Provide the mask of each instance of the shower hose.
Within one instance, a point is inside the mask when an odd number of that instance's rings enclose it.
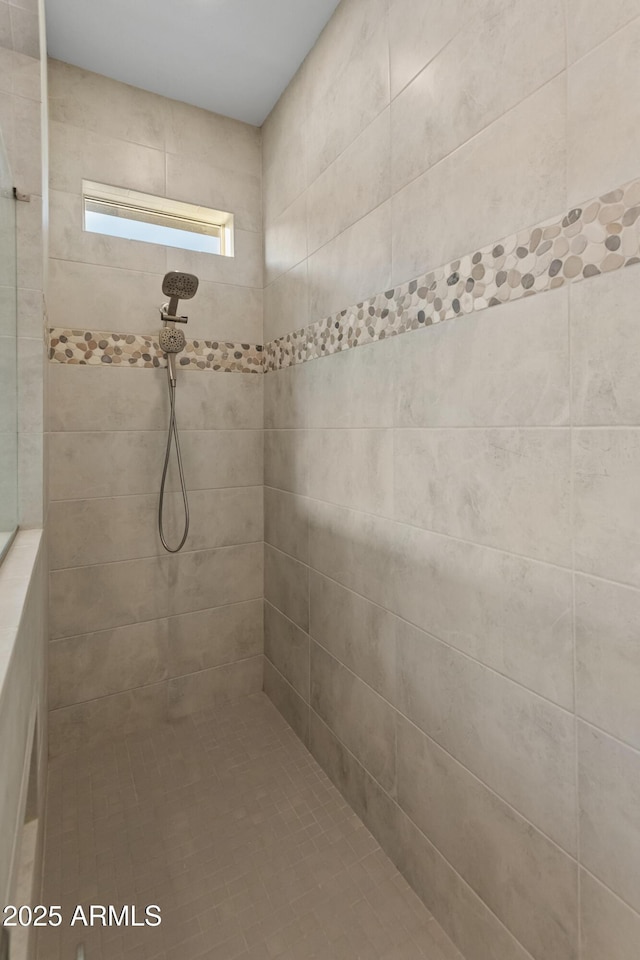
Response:
[[[161,542],[167,552],[176,553],[181,550],[187,538],[189,530],[189,508],[185,482],[175,410],[175,399],[176,381],[172,378],[170,368],[167,366],[170,406],[170,415],[164,463],[161,482],[158,515],[158,526]],[[184,510],[184,531],[178,546],[174,547],[169,546],[165,537],[163,525],[163,512],[165,489],[169,465],[172,441],[174,441],[175,445]]]

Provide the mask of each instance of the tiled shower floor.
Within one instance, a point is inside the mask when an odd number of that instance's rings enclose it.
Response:
[[[196,960],[312,960],[458,960],[460,955],[299,740],[262,694],[157,729],[115,740],[100,750],[82,751],[50,762],[44,903],[62,905],[64,926],[40,931],[38,960],[75,960],[78,943],[84,943],[86,960]],[[69,927],[69,920],[77,903],[116,905],[160,905],[163,919],[160,927]]]

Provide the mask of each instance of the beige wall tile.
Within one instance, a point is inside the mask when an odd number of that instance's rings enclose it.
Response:
[[[634,359],[640,347],[640,334],[637,321],[637,277],[634,270],[623,270],[596,278],[591,282],[570,287],[573,414],[574,423],[586,425],[640,425],[640,373]]]
[[[178,719],[213,707],[219,704],[258,692],[262,689],[262,655],[251,658],[168,680],[167,685],[168,714],[170,719]]]
[[[264,383],[264,428],[269,429],[301,428],[306,426],[307,408],[307,385],[309,378],[309,365],[296,365],[276,371],[271,371],[262,378]]]
[[[565,83],[562,77],[551,82],[496,121],[450,156],[394,195],[392,207],[393,261],[392,284],[404,282],[522,228],[524,224],[534,224],[565,209]]]
[[[574,755],[575,741],[573,716],[400,620],[397,624],[398,689],[398,709],[435,741],[567,851],[575,855],[576,844]]]
[[[352,20],[341,35],[337,36],[338,25],[333,23],[331,31],[337,40],[332,45],[326,32],[314,53],[317,81],[311,85],[310,101],[313,105],[312,120],[306,124],[307,176],[311,184],[332,161],[342,153],[364,128],[380,114],[390,102],[386,5],[380,0],[374,0],[370,4],[356,3],[346,4],[345,17]],[[349,51],[342,59],[339,52],[341,48]],[[318,71],[318,61],[324,57],[324,64]]]
[[[79,196],[82,192],[82,179],[92,180],[129,189],[164,196],[166,187],[165,155],[163,150],[106,135],[102,132],[89,130],[67,123],[52,121],[49,130],[49,148],[50,152],[49,183],[51,189]]]
[[[51,538],[50,555],[51,569],[160,555],[163,550],[158,533],[158,492],[147,495],[84,500],[53,501],[50,506],[49,518]],[[190,529],[185,549],[197,550],[263,540],[263,505],[262,488],[257,486],[200,491],[195,489],[189,493]],[[170,543],[177,543],[181,538],[184,521],[184,510],[181,493],[168,494],[165,500],[163,515],[165,533]]]
[[[308,491],[309,496],[367,512],[389,516],[393,513],[394,482],[393,475],[393,430],[339,430],[314,430],[309,433],[308,454],[309,458]]]
[[[524,949],[504,925],[409,818],[400,810],[398,817],[398,842],[400,848],[396,863],[439,922],[469,960],[529,960],[531,954]]]
[[[388,288],[391,276],[391,232],[389,228],[391,215],[390,203],[385,203],[354,224],[311,256],[308,261],[309,279],[309,322],[321,319]]]
[[[54,432],[92,431],[103,424],[111,431],[156,430],[166,431],[168,422],[169,408],[165,369],[137,369],[52,363],[48,365],[49,377],[48,428]],[[229,375],[206,372],[185,371],[177,388],[176,409],[182,431],[192,430],[241,429],[261,430],[262,425],[262,377],[255,375]]]
[[[570,63],[587,53],[640,14],[640,6],[636,0],[619,0],[614,4],[603,6],[593,0],[568,0],[567,9],[567,45],[568,59]]]
[[[571,563],[570,534],[570,437],[568,430],[518,429],[505,428],[492,430],[443,429],[433,430],[397,430],[395,436],[395,512],[397,519],[443,533],[560,564]]]
[[[399,809],[392,799],[316,713],[312,710],[310,716],[309,750],[332,781],[345,797],[352,808],[372,833],[392,860],[397,849]]]
[[[76,751],[80,748],[98,748],[112,737],[114,728],[123,734],[158,726],[167,720],[167,683],[163,682],[110,696],[96,699],[51,711],[48,717],[49,741],[49,756],[53,758]]]
[[[317,644],[311,641],[311,707],[386,791],[390,793],[395,793],[395,710],[367,685]]]
[[[171,557],[169,614],[180,614],[246,600],[257,599],[262,596],[263,570],[263,543],[253,543],[215,549],[182,553]]]
[[[640,519],[640,487],[637,482],[640,465],[640,431],[631,429],[574,430],[575,508],[575,565],[578,570],[640,587],[640,559],[637,548]]]
[[[166,439],[161,431],[121,431],[58,433],[51,434],[50,477],[52,499],[105,497],[155,492],[159,489]],[[262,481],[261,435],[259,431],[185,431],[180,435],[187,489],[209,489],[213,487],[246,486],[260,485]],[[170,468],[167,490],[179,490],[175,461]],[[127,463],[127,471],[122,471],[118,465]]]
[[[390,192],[390,117],[388,108],[382,112],[312,184],[307,193],[307,223],[308,253],[312,253],[389,198]]]
[[[307,197],[304,193],[290,204],[279,216],[265,224],[264,243],[265,284],[272,284],[277,278],[286,273],[306,258],[307,254]]]
[[[265,486],[264,491],[264,538],[266,542],[304,563],[308,563],[309,515],[309,510],[306,500],[296,495]]]
[[[200,154],[192,156],[181,154],[167,153],[166,158],[166,193],[168,197],[232,213],[235,229],[262,232],[262,200],[261,177],[257,174],[235,169],[228,160],[218,167],[202,160]]]
[[[170,611],[169,576],[169,557],[159,557],[54,571],[50,575],[50,635],[52,639],[75,636],[139,622],[167,617]]]
[[[266,429],[264,435],[264,481],[266,485],[304,495],[306,494],[308,482],[308,452],[309,434],[303,430],[272,430]]]
[[[401,806],[475,891],[534,956],[567,960],[577,955],[577,868],[575,863],[457,763],[410,723],[399,716],[397,730],[398,768],[398,799]]]
[[[636,910],[640,909],[640,754],[635,750],[580,721],[578,725],[578,745],[580,816],[580,838],[581,860],[585,868],[606,884]]]
[[[268,602],[265,602],[264,615],[264,652],[266,657],[302,698],[305,702],[309,703],[310,665],[309,636]]]
[[[49,668],[49,708],[54,709],[141,687],[164,680],[168,675],[168,651],[169,627],[166,619],[133,624],[113,629],[54,641],[49,646],[48,660]]]
[[[640,683],[640,594],[635,590],[607,582],[578,576],[576,580],[576,605],[577,711],[580,716],[640,749],[640,705],[638,694]]]
[[[397,706],[396,659],[396,636],[398,620],[384,609],[312,570],[310,574],[310,633],[313,639],[358,676],[389,702]]]
[[[261,133],[259,128],[176,100],[160,98],[165,106],[166,114],[165,148],[167,153],[189,157],[199,157],[206,156],[212,167],[229,169],[255,177],[261,177]]]
[[[259,598],[204,610],[187,613],[168,619],[168,676],[180,676],[239,660],[244,660],[263,654],[263,600]]]
[[[306,90],[304,80],[305,69],[304,64],[288,85],[262,127],[263,206],[266,220],[272,221],[302,193],[307,185],[306,142],[305,124],[307,117]]]
[[[84,231],[82,196],[51,189],[49,210],[50,222],[50,256],[55,259],[97,264],[117,268],[134,269],[158,275],[165,273],[166,248],[152,243],[140,242]]]
[[[452,39],[392,103],[392,123],[393,188],[399,189],[470,139],[507,111],[523,101],[565,68],[564,11],[552,0],[545,0],[534,7],[525,0],[519,0],[506,4],[500,0],[486,0],[462,11],[456,2],[444,15],[440,3],[430,13],[434,23],[434,39],[425,46],[430,52],[445,35]],[[499,57],[486,56],[489,49],[501,52]]]
[[[308,322],[308,298],[307,263],[306,259],[286,273],[280,276],[264,289],[264,342],[266,343],[306,326]]]
[[[410,527],[326,504],[310,502],[310,561],[313,568],[421,627],[428,632],[564,706],[573,706],[572,587],[571,573],[541,564]]]
[[[308,581],[308,568],[299,562],[269,545],[265,545],[265,570],[264,597],[304,631],[308,631],[309,588]]]
[[[264,692],[287,721],[301,740],[307,745],[309,730],[309,705],[295,691],[269,660],[264,658]]]
[[[394,338],[331,355],[303,365],[308,383],[308,426],[319,428],[380,428],[393,426],[394,397],[404,377],[399,376],[397,353],[398,339]]]
[[[396,355],[393,360],[396,383],[395,396],[395,424],[406,427],[552,425],[567,424],[569,415],[569,376],[568,295],[564,289],[533,298],[528,298],[458,319],[453,319],[393,340]]]
[[[639,142],[640,38],[640,19],[636,19],[568,69],[567,181],[569,205],[575,205],[606,192],[637,176],[636,158]]]
[[[56,121],[77,126],[91,131],[159,149],[165,149],[165,103],[164,98],[50,58],[48,63],[49,113],[51,123]]]
[[[609,960],[635,960],[637,953],[637,946],[640,941],[640,916],[584,870],[581,875],[582,933],[582,946],[584,960],[601,960],[604,956]]]
[[[389,36],[390,58],[391,95],[394,99],[400,92],[451,40],[459,31],[469,17],[470,11],[464,7],[462,0],[438,0],[427,6],[420,0],[389,0]]]

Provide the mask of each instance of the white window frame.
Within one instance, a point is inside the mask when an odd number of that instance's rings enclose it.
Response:
[[[103,184],[83,179],[82,188],[83,229],[87,231],[86,222],[87,205],[92,203],[103,208],[100,212],[107,212],[129,219],[138,220],[151,225],[170,226],[187,232],[219,237],[220,243],[220,252],[212,255],[234,257],[234,218],[231,213],[175,200],[155,196],[126,188]],[[133,242],[147,242],[137,239]]]

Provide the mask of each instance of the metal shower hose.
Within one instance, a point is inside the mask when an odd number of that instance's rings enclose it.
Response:
[[[169,367],[167,367],[170,403],[170,415],[166,449],[160,491],[158,514],[158,524],[160,539],[165,550],[171,553],[176,553],[180,551],[186,541],[189,530],[189,508],[185,482],[183,468],[175,410],[175,392],[176,386],[175,382],[171,377]],[[164,534],[163,523],[163,509],[166,481],[170,457],[172,438],[175,443],[185,518],[184,533],[178,546],[174,548],[169,546]]]

